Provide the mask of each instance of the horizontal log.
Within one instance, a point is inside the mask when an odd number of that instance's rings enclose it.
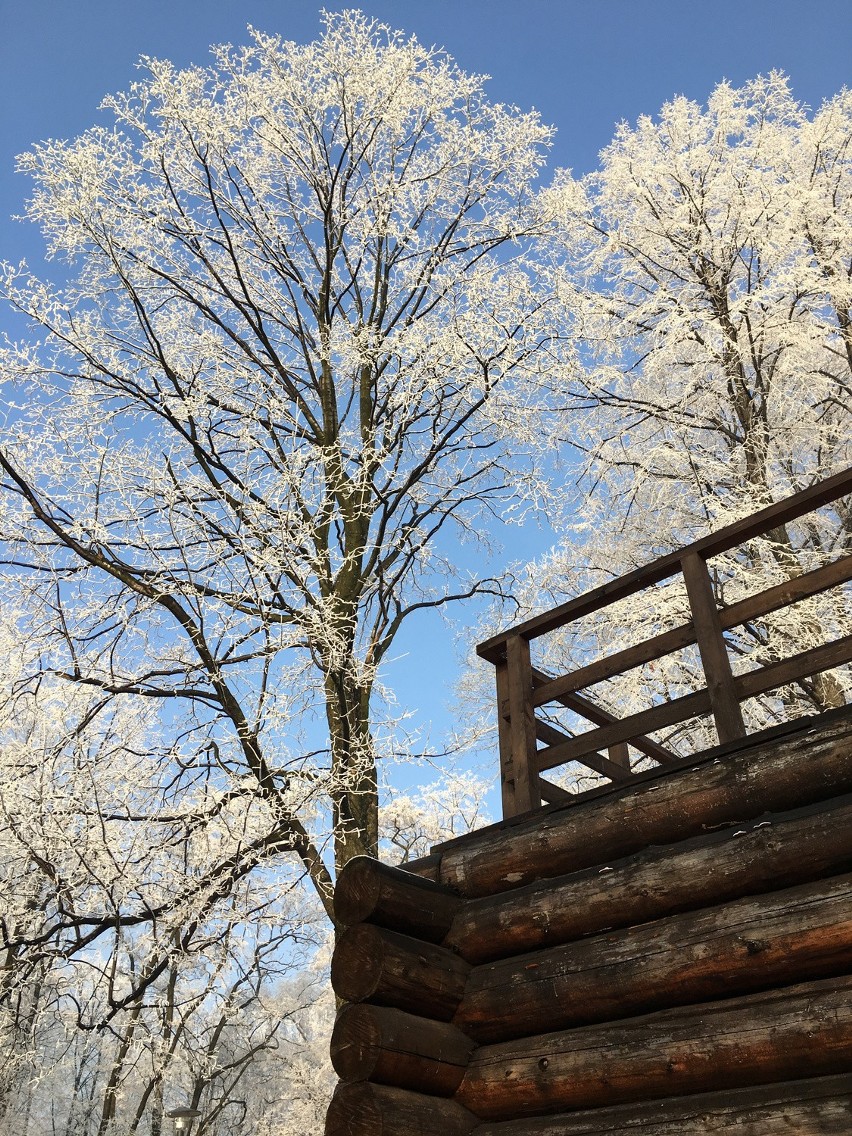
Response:
[[[473,1136],[634,1136],[808,1136],[848,1136],[852,1129],[852,1073],[835,1076],[680,1098],[653,1101],[553,1116],[482,1124],[474,1130]]]
[[[545,1034],[477,1049],[454,1099],[484,1120],[502,1120],[704,1092],[848,1072],[852,1058],[852,977],[803,984],[747,997],[664,1011],[622,1021]]]
[[[359,856],[350,860],[339,873],[334,896],[335,918],[339,926],[345,928],[361,922],[370,922],[431,942],[439,943],[444,938],[461,903],[459,896],[448,889],[396,867],[386,865],[371,857]]]
[[[339,936],[332,956],[331,979],[334,992],[347,1002],[372,1002],[401,1009],[440,1021],[450,1021],[461,1000],[470,966],[452,951],[369,924],[358,924],[347,929]]]
[[[575,1026],[627,1018],[631,1015],[852,972],[852,874],[690,913],[473,968],[454,1024],[478,1042],[493,1042]]]
[[[439,882],[441,854],[431,853],[401,865],[401,869],[408,873],[433,882]]]
[[[771,814],[743,827],[736,824],[679,845],[651,849],[629,858],[492,896],[469,900],[460,907],[444,942],[471,963],[480,963],[570,941],[608,929],[642,923],[682,911],[704,907],[852,870],[852,795],[786,814]]]
[[[362,1004],[348,1004],[339,1012],[333,1031],[330,1046],[332,1065],[342,1081],[373,1081],[439,1096],[451,1096],[459,1086],[475,1044],[452,1025],[415,1016],[396,1009]]]
[[[502,822],[440,846],[439,881],[469,897],[503,892],[541,878],[550,878],[626,856],[654,845],[673,844],[733,821],[746,821],[770,812],[783,812],[852,792],[852,714],[848,708],[819,725],[753,744],[746,743],[721,757],[707,758],[589,799],[551,807],[516,822]]]
[[[430,1096],[393,1087],[364,1083],[338,1084],[326,1115],[325,1136],[467,1136],[479,1121],[455,1101],[444,1098]]]

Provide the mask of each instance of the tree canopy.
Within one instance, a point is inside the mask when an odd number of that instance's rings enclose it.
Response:
[[[576,510],[565,519],[564,544],[530,570],[527,606],[547,607],[542,591],[556,601],[647,562],[852,464],[852,94],[845,89],[814,112],[794,99],[786,77],[776,72],[736,88],[722,82],[703,107],[681,96],[664,105],[658,115],[620,126],[597,171],[579,179],[563,171],[546,192],[557,223],[551,246],[559,263],[566,324],[579,346],[576,397],[587,401],[588,412],[573,417],[568,437],[583,454]],[[712,565],[718,597],[727,602],[811,568],[852,548],[851,504],[843,499],[808,522],[789,526]],[[729,642],[742,665],[765,663],[837,635],[849,618],[848,595],[834,593],[741,629]],[[643,598],[612,609],[564,650],[603,654],[625,638],[689,617],[685,593],[678,585],[649,603]],[[634,675],[600,694],[617,713],[698,685],[697,659],[688,655]],[[754,724],[767,724],[795,705],[813,710],[848,700],[849,673],[837,672],[806,681],[748,707]]]
[[[215,48],[212,66],[184,70],[147,58],[141,81],[103,103],[113,125],[34,147],[20,162],[35,184],[28,217],[42,228],[55,269],[52,283],[5,264],[1,289],[38,338],[2,348],[7,411],[0,457],[3,694],[0,700],[0,1019],[1,1087],[40,1132],[38,1085],[71,1085],[61,1118],[67,1132],[161,1131],[165,1074],[185,1085],[211,1136],[265,1123],[270,1136],[318,1125],[325,1083],[310,956],[321,958],[337,866],[380,847],[379,763],[393,742],[381,671],[401,627],[420,612],[483,595],[508,598],[508,584],[458,557],[459,541],[487,538],[490,523],[526,501],[546,500],[564,543],[528,570],[530,589],[509,599],[538,610],[849,464],[852,372],[852,99],[843,91],[814,113],[795,102],[782,75],[715,89],[704,109],[682,98],[618,132],[595,173],[539,186],[551,132],[536,115],[488,101],[482,78],[355,11],[326,17],[323,35],[305,46],[253,32],[248,46]],[[842,501],[809,525],[791,526],[716,567],[715,587],[729,599],[762,578],[787,579],[852,543],[852,514]],[[385,845],[406,856],[481,815],[481,786],[465,774],[453,786],[402,795],[386,813]],[[780,616],[747,628],[735,645],[746,663],[849,619],[847,599],[832,596],[786,625]],[[685,608],[676,590],[653,609],[624,607],[557,650],[587,657]],[[623,714],[638,695],[660,697],[693,681],[690,658],[601,696]],[[779,697],[822,707],[848,698],[848,675],[831,674]],[[547,476],[550,459],[580,451],[581,497]],[[292,1118],[275,1115],[266,1080],[279,1077],[302,1102]],[[267,1111],[250,1116],[240,1094],[249,1082]],[[753,713],[761,722],[778,710],[771,698]]]

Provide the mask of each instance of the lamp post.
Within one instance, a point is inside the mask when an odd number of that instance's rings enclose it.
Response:
[[[194,1119],[201,1114],[199,1110],[192,1107],[182,1106],[168,1111],[166,1115],[174,1120],[174,1126],[175,1136],[188,1136]]]

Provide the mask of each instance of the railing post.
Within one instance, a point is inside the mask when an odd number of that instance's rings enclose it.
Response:
[[[509,711],[509,730],[514,791],[513,807],[516,814],[540,807],[542,802],[536,756],[537,750],[534,711],[532,703],[533,681],[529,642],[521,636],[514,635],[507,638],[507,676]]]
[[[515,806],[515,791],[512,761],[512,746],[510,720],[508,667],[506,658],[496,663],[496,686],[499,754],[500,764],[500,776],[503,818],[511,817],[519,811]]]
[[[629,754],[629,746],[625,741],[608,747],[608,760],[629,774],[631,771],[631,766]]]
[[[712,584],[705,560],[695,551],[684,554],[680,562],[691,610],[693,622],[719,742],[723,744],[744,737],[746,733],[720,620],[713,593]]]

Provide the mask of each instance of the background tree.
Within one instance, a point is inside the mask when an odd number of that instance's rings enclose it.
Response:
[[[148,59],[148,78],[105,102],[117,122],[70,143],[46,142],[21,160],[36,186],[28,214],[42,226],[53,258],[70,262],[67,284],[43,285],[21,268],[6,268],[5,293],[44,333],[39,348],[8,349],[3,363],[18,392],[0,460],[5,492],[3,531],[9,558],[55,635],[42,656],[45,670],[97,691],[104,703],[129,695],[161,705],[160,728],[170,734],[174,787],[205,772],[225,790],[250,791],[268,815],[268,853],[295,850],[328,909],[332,880],[306,820],[310,800],[331,800],[337,862],[377,848],[376,744],[372,727],[378,669],[402,623],[414,612],[494,588],[492,583],[458,573],[448,557],[450,521],[469,533],[475,516],[516,494],[524,444],[503,437],[520,404],[530,448],[536,441],[535,410],[542,405],[542,342],[553,337],[523,246],[535,227],[530,194],[549,134],[535,116],[486,102],[479,78],[356,13],[328,17],[322,39],[304,47],[255,34],[249,48],[217,50],[214,69],[181,71]],[[309,721],[317,712],[326,716],[325,739]]]
[[[573,418],[567,440],[583,452],[582,494],[573,498],[565,545],[532,570],[530,596],[543,586],[555,602],[635,567],[851,464],[852,447],[852,96],[844,90],[813,113],[793,99],[785,78],[776,72],[737,89],[721,83],[703,108],[682,97],[664,105],[659,116],[620,127],[597,172],[578,180],[561,173],[548,193],[557,223],[554,247],[567,320],[582,347],[577,400],[585,400],[589,412]],[[798,573],[852,548],[851,503],[840,501],[811,521],[777,530],[739,555],[713,559],[716,588],[726,602]],[[729,640],[745,666],[768,661],[841,634],[849,615],[848,596],[835,594],[746,626]],[[689,617],[685,593],[675,585],[610,610],[561,648],[581,657],[626,645],[626,638]],[[599,693],[622,715],[633,704],[686,691],[697,681],[695,652],[686,652],[666,666],[662,661]],[[770,722],[779,709],[837,706],[849,696],[849,675],[841,672],[806,681],[750,707],[753,723]]]
[[[250,1076],[296,1046],[309,1008],[284,984],[320,940],[318,911],[300,887],[305,878],[330,915],[334,865],[379,848],[377,760],[395,746],[379,669],[404,621],[419,612],[501,587],[459,567],[458,541],[481,537],[493,512],[520,503],[537,458],[559,344],[530,250],[541,223],[532,193],[550,135],[535,115],[487,102],[480,78],[355,12],[327,17],[324,35],[305,47],[254,33],[249,47],[217,49],[212,68],[182,70],[148,59],[143,80],[103,104],[114,121],[71,142],[45,142],[20,160],[35,185],[28,216],[42,227],[57,274],[51,285],[7,264],[2,291],[34,325],[39,340],[2,350],[7,411],[1,450],[4,638],[10,660],[0,703],[0,802],[3,899],[0,1042],[13,1114],[32,1116],[32,1130],[159,1132],[167,1088],[177,1077],[203,1110],[202,1132],[235,1132],[254,1121],[240,1102]],[[323,1073],[294,1057],[289,1075],[315,1103]],[[416,834],[456,822],[449,798]]]

